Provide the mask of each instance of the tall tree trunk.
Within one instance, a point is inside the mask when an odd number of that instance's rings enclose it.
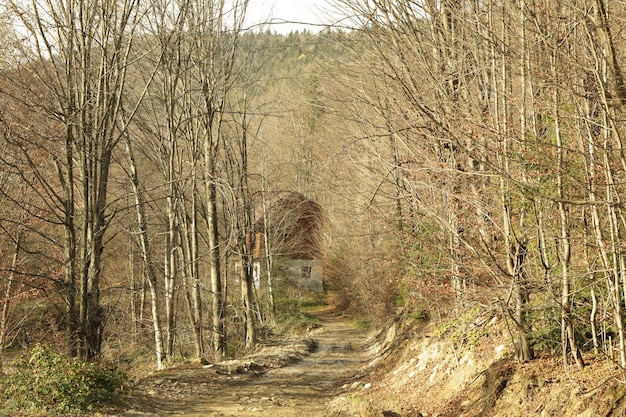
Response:
[[[208,166],[206,190],[207,198],[207,212],[209,256],[209,270],[211,285],[212,317],[212,333],[213,349],[218,357],[224,355],[225,351],[225,342],[224,303],[221,277],[218,222],[216,187],[213,169],[214,164],[211,153],[206,154]]]
[[[193,191],[190,203],[191,207],[182,214],[179,223],[183,226],[182,229],[181,241],[183,245],[183,254],[185,274],[186,299],[190,321],[192,325],[196,358],[200,360],[204,357],[204,352],[202,336],[202,311],[198,265],[197,211],[195,197],[197,193]],[[192,187],[195,190],[195,182],[192,178]]]
[[[90,359],[100,354],[102,345],[105,320],[100,300],[100,281],[102,269],[102,254],[104,250],[104,233],[107,227],[106,220],[107,192],[112,151],[106,143],[100,153],[100,157],[96,159],[98,163],[90,161],[93,165],[93,170],[96,174],[97,182],[91,184],[90,190],[92,206],[85,225],[87,233],[85,234],[86,240],[83,244],[84,251],[83,258],[86,275],[82,278],[86,286],[82,288],[83,304],[83,312],[81,326],[84,339],[84,352],[85,358]]]
[[[174,199],[173,183],[174,179],[170,177],[168,180],[168,194],[166,208],[168,223],[168,231],[166,237],[165,251],[164,255],[165,275],[165,306],[166,336],[165,345],[168,357],[173,355],[176,326],[176,307],[177,289],[179,284],[178,273],[178,258],[180,248],[178,244],[178,226],[176,218],[176,209]],[[169,169],[173,169],[172,165]],[[173,171],[169,171],[171,175]]]
[[[242,268],[241,269],[241,289],[244,318],[244,333],[245,345],[247,349],[251,349],[255,342],[256,338],[255,321],[252,303],[253,297],[252,283],[253,267],[250,254],[244,253],[241,259]]]
[[[152,257],[148,232],[148,225],[145,212],[145,207],[146,203],[140,184],[136,161],[133,155],[132,148],[129,140],[127,138],[126,145],[127,156],[129,161],[129,168],[128,173],[132,183],[135,202],[135,207],[139,232],[139,240],[144,269],[150,289],[152,317],[157,365],[158,369],[164,369],[164,362],[167,357],[164,348],[159,309],[162,304],[159,292],[157,288],[158,283],[156,270],[153,262]],[[143,301],[141,305],[143,312]]]
[[[513,317],[516,327],[514,342],[518,361],[523,362],[531,360],[533,356],[528,342],[527,335],[529,328],[527,321],[527,306],[529,299],[524,264],[527,254],[526,243],[523,238],[515,233],[513,219],[512,189],[508,177],[511,173],[510,158],[514,151],[511,142],[511,129],[509,125],[510,111],[509,96],[507,92],[510,86],[510,72],[507,61],[509,53],[510,32],[509,34],[510,17],[504,12],[501,17],[500,28],[503,37],[501,54],[496,53],[492,42],[492,70],[494,82],[494,115],[498,135],[501,145],[497,152],[500,174],[500,195],[503,219],[503,231],[506,269],[511,280],[511,289],[514,301],[514,310]],[[523,207],[518,215],[520,227],[525,223],[525,212]],[[495,29],[492,13],[490,8],[490,26]],[[501,63],[497,62],[497,56],[501,56]],[[526,68],[523,62],[521,68]]]
[[[620,190],[617,188],[619,183],[617,179],[619,175],[614,173],[615,167],[609,157],[616,154],[622,170],[626,170],[626,152],[623,141],[623,132],[617,122],[623,120],[626,109],[626,87],[623,74],[615,53],[615,46],[608,11],[608,4],[603,0],[593,0],[593,23],[598,42],[595,53],[596,65],[595,75],[596,83],[599,88],[599,98],[602,105],[603,142],[602,149],[606,183],[607,215],[610,228],[611,243],[610,264],[611,278],[607,281],[608,287],[611,291],[614,310],[615,324],[617,328],[619,344],[620,361],[622,368],[626,369],[626,338],[624,326],[623,308],[623,300],[626,296],[626,278],[624,269],[626,262],[622,253],[622,238],[624,223]]]
[[[261,234],[262,242],[264,249],[265,265],[267,277],[268,298],[269,300],[271,315],[275,318],[276,311],[274,297],[273,268],[273,256],[270,245],[269,232],[270,234],[270,213],[267,206],[268,190],[266,186],[265,187],[266,182],[264,177],[263,182],[264,185],[261,198],[262,198],[263,222],[263,233]]]
[[[19,257],[21,241],[21,231],[18,231],[15,241],[14,250],[8,275],[6,278],[3,297],[2,309],[0,312],[0,376],[4,374],[3,368],[8,328],[9,313],[13,294],[15,275]]]
[[[563,178],[565,171],[564,154],[565,150],[561,133],[560,104],[558,88],[554,88],[553,97],[553,103],[554,133],[556,141],[557,159],[557,193],[558,199],[557,203],[560,219],[559,257],[561,265],[561,290],[561,340],[564,364],[568,364],[568,351],[571,352],[573,358],[580,369],[584,368],[584,362],[575,337],[573,318],[571,312],[572,296],[570,288],[570,275],[569,271],[571,258],[570,226],[568,210],[565,205],[565,189]],[[555,85],[559,85],[556,67],[556,49],[552,57],[552,74]]]
[[[65,319],[67,323],[67,332],[68,348],[70,356],[74,357],[78,355],[78,315],[76,295],[76,262],[77,248],[75,219],[74,182],[75,179],[73,171],[73,145],[72,128],[68,128],[67,133],[65,154],[66,158],[66,174],[59,162],[57,168],[61,182],[64,188],[64,208],[63,212],[64,220],[64,235],[63,248],[64,270],[64,279],[63,283],[66,300],[66,312]]]

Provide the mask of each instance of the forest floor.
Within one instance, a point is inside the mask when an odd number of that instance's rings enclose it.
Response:
[[[133,408],[117,415],[126,417],[183,415],[192,417],[199,416],[242,417],[268,415],[275,417],[298,416],[316,417],[329,415],[328,405],[333,397],[347,390],[361,390],[369,388],[358,382],[359,372],[367,362],[365,347],[369,335],[367,330],[357,329],[347,319],[322,314],[319,327],[305,336],[291,337],[273,341],[258,352],[245,358],[207,366],[191,365],[156,373],[138,383],[136,394],[128,405]]]

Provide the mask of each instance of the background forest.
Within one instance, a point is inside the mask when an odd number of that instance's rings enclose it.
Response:
[[[16,346],[27,334],[35,341],[65,346],[65,353],[85,359],[146,349],[161,368],[179,358],[214,360],[251,349],[260,334],[299,312],[309,295],[286,284],[272,263],[294,221],[288,216],[270,219],[277,200],[295,210],[303,202],[320,205],[319,228],[305,229],[324,262],[325,284],[333,301],[347,313],[376,322],[399,312],[446,320],[468,315],[495,314],[508,323],[517,359],[525,362],[540,354],[562,355],[562,362],[583,368],[586,356],[603,355],[625,369],[626,217],[622,201],[626,176],[626,87],[624,82],[626,2],[615,0],[443,0],[336,0],[332,3],[347,18],[321,32],[283,35],[243,27],[246,1],[180,0],[175,2],[120,0],[53,0],[28,3],[10,0],[2,12],[2,60],[0,64],[0,262],[0,347]],[[253,281],[254,239],[262,239],[265,265],[258,288]],[[289,204],[277,197],[286,191],[297,197]]]

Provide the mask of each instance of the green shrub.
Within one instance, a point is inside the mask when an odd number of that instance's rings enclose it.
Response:
[[[558,353],[561,348],[561,330],[560,323],[556,322],[550,323],[546,323],[542,326],[534,329],[528,333],[528,342],[533,351],[546,353],[552,355]]]
[[[290,312],[279,314],[277,317],[278,330],[282,333],[301,333],[308,330],[320,327],[320,319],[317,317],[305,311],[299,310]]]
[[[281,271],[276,271],[275,276],[274,298],[275,308],[275,319],[277,326],[276,330],[280,333],[301,333],[308,330],[319,327],[320,319],[310,312],[310,311],[325,304],[325,294],[321,293],[311,293],[301,289],[292,283],[283,275]]]
[[[98,364],[69,359],[45,347],[35,346],[31,352],[30,356],[20,360],[17,365],[19,371],[0,380],[0,415],[10,415],[17,412],[21,413],[46,414],[63,414],[90,411],[114,402],[122,389],[127,375],[115,369],[108,369]]]
[[[409,317],[419,322],[425,322],[429,321],[431,317],[429,311],[424,309],[419,310],[408,313],[408,317]]]
[[[356,329],[362,330],[366,330],[371,328],[371,322],[369,319],[365,318],[359,318],[361,319],[356,319],[353,323],[353,327]]]

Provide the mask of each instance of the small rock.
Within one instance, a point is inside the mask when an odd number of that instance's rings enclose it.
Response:
[[[415,376],[415,372],[411,371],[413,372],[410,372],[408,376],[410,377],[408,378],[413,378]]]
[[[351,386],[350,388],[353,389],[355,389],[359,387],[360,386],[360,382],[356,381],[358,382],[354,382]]]
[[[368,366],[371,367],[375,366],[377,363],[381,361],[381,357],[378,357],[374,359],[368,363]]]
[[[371,388],[372,384],[371,383],[367,383],[363,385],[363,389],[365,390]]]

